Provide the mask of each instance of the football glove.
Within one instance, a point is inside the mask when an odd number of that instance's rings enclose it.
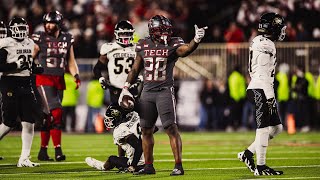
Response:
[[[196,43],[200,43],[201,39],[203,38],[205,34],[205,30],[209,28],[207,26],[200,28],[199,29],[197,25],[194,25],[195,29],[195,35],[194,40]]]
[[[267,100],[267,103],[270,115],[276,114],[277,113],[276,102],[275,98],[271,98]]]
[[[73,77],[75,78],[76,88],[74,89],[78,89],[79,88],[81,84],[81,80],[80,79],[79,74],[77,74]]]
[[[30,69],[30,67],[28,61],[27,61],[22,58],[19,58],[21,59],[17,59],[19,60],[15,62],[17,65],[17,69],[22,70]]]
[[[133,96],[129,91],[128,87],[126,85],[122,90],[118,100],[118,104],[121,106],[122,105],[120,105],[123,99],[124,94],[125,95],[128,95],[132,97],[133,99]]]
[[[99,80],[99,82],[101,86],[105,91],[109,85],[107,84],[109,84],[105,78],[104,77],[100,77]]]

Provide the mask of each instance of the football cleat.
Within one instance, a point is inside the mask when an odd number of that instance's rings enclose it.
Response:
[[[36,167],[41,165],[38,163],[31,162],[29,158],[25,158],[25,159],[20,158],[18,162],[17,167]]]
[[[255,177],[256,176],[269,175],[282,175],[283,173],[283,171],[277,171],[265,165],[261,166],[257,166],[257,167],[254,172]]]
[[[63,155],[61,147],[56,147],[55,150],[55,157],[56,161],[62,161],[66,159],[66,157],[67,156]]]
[[[99,170],[103,171],[105,170],[104,165],[104,163],[100,161],[90,157],[87,157],[85,160],[85,161],[89,166]]]
[[[179,169],[175,168],[175,170],[174,168],[170,175],[171,176],[185,175],[184,174],[184,170],[183,169]]]
[[[245,164],[251,172],[255,172],[255,168],[256,169],[253,157],[253,153],[252,153],[248,150],[244,150],[246,151],[239,152],[238,155],[238,159],[243,162],[245,163]]]
[[[47,152],[47,148],[44,148],[42,146],[38,154],[38,160],[41,161],[53,161],[53,159],[48,156]]]
[[[154,168],[155,167],[146,167],[145,165],[145,167],[137,172],[134,172],[133,175],[147,175],[156,174],[156,172]]]

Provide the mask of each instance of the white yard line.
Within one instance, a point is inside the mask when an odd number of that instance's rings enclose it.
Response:
[[[110,172],[114,173],[116,171],[109,171],[107,172],[95,170],[86,171],[80,170],[82,171],[76,171],[50,172],[46,172],[40,173],[36,172],[24,173],[0,173],[1,177],[3,175],[11,176],[22,175],[32,175],[51,174],[69,174],[94,172],[94,173],[98,172],[105,173],[110,173]],[[185,169],[185,171],[192,171],[211,170],[231,170],[242,169],[246,169],[246,167],[228,167],[224,168],[199,168]],[[297,166],[274,166],[274,168],[309,168],[320,167],[320,163],[319,165],[315,165]],[[311,179],[320,178],[318,177],[295,177],[291,178],[267,178],[270,179]],[[60,162],[58,163],[45,163],[48,164],[80,164],[85,162]],[[160,169],[157,171],[171,171],[171,169]],[[240,180],[244,180],[246,179],[242,179]]]
[[[185,158],[181,160],[184,162],[193,162],[210,161],[240,161],[236,158],[216,158],[198,159],[189,159]],[[76,161],[72,162],[40,162],[41,165],[51,165],[68,164],[83,164],[86,162],[84,161]],[[301,160],[302,159],[320,159],[320,157],[291,157],[289,158],[268,158],[268,160],[282,160],[297,159]],[[155,160],[155,162],[172,162],[175,160],[173,159],[163,159],[159,160]],[[3,166],[17,165],[12,163],[8,163],[6,164],[0,164],[0,167]],[[320,168],[320,165],[309,165],[310,167],[314,166],[317,167],[319,166]],[[307,167],[305,166],[289,166],[292,167]],[[284,166],[283,166],[281,167],[286,167]],[[207,167],[206,169],[208,169]]]

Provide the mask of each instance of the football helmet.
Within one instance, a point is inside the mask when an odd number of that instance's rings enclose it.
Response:
[[[58,11],[54,11],[50,12],[44,15],[43,17],[43,21],[44,25],[46,23],[54,23],[58,25],[60,27],[61,27],[63,20],[63,15]]]
[[[286,33],[285,32],[286,28],[285,24],[284,19],[281,15],[274,13],[266,13],[261,16],[259,23],[258,32],[274,41],[279,40],[277,41],[282,41],[285,37]]]
[[[29,33],[29,27],[26,20],[24,18],[18,17],[14,17],[9,23],[9,29],[11,33],[11,37],[18,40],[23,40],[23,39],[28,37]]]
[[[4,22],[2,21],[0,21],[0,38],[6,38],[7,36],[7,28]]]
[[[114,31],[115,38],[117,43],[122,45],[126,45],[126,46],[131,44],[133,39],[133,34],[135,31],[135,30],[130,22],[126,20],[122,21],[121,21],[116,24]]]
[[[166,45],[169,43],[173,32],[172,29],[173,28],[172,25],[171,21],[169,19],[162,15],[156,15],[149,20],[148,25],[149,30],[149,34],[153,41],[157,41]]]
[[[123,115],[121,107],[115,104],[110,104],[112,105],[109,105],[104,116],[104,123],[107,128],[114,128],[120,124],[121,124],[123,117]]]

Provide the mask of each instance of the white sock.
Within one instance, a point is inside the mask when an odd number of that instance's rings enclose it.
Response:
[[[269,127],[264,127],[266,128],[260,128],[256,130],[256,136],[255,141],[256,143],[255,148],[256,146],[256,151],[257,165],[265,165],[266,163],[266,155],[268,143],[269,135]]]
[[[283,125],[281,124],[274,126],[269,126],[269,140],[271,140],[272,139],[283,131]],[[256,143],[255,142],[257,141],[254,141],[247,149],[254,154],[256,153],[256,146],[255,148]]]
[[[21,122],[22,126],[22,132],[21,136],[22,140],[22,145],[21,158],[23,158],[24,159],[29,157],[30,155],[31,148],[34,134],[34,125],[33,123],[25,122]]]
[[[247,149],[254,154],[256,153],[256,146],[255,148],[256,143],[255,142],[257,141],[254,141]]]
[[[10,132],[11,128],[7,126],[3,123],[0,125],[0,140],[7,134]]]

